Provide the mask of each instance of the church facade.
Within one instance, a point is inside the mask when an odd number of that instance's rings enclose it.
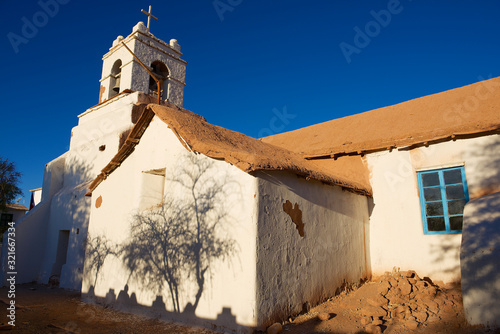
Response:
[[[268,137],[257,139],[208,123],[204,118],[182,108],[186,66],[176,39],[166,43],[156,37],[140,22],[126,38],[119,36],[104,56],[99,103],[78,116],[80,122],[72,131],[69,151],[45,165],[42,201],[17,224],[18,282],[58,282],[60,287],[79,290],[87,300],[106,303],[124,310],[235,330],[263,327],[331,297],[346,287],[399,267],[445,282],[460,280],[460,248],[466,204],[471,200],[500,191],[499,149],[500,145],[500,77],[434,95]]]
[[[158,90],[148,75],[121,42],[125,40],[132,51],[150,64],[164,63],[164,68],[157,67],[158,73],[165,75],[166,65],[170,70],[168,77],[164,79],[163,90],[169,94],[168,100],[182,107],[186,62],[181,59],[180,47],[174,39],[168,44],[151,35],[142,22],[133,28],[132,34],[125,39],[121,35],[115,40],[109,52],[103,56],[103,71],[99,99],[99,104],[79,115],[78,126],[72,129],[69,151],[45,165],[41,202],[27,214],[16,229],[19,246],[17,252],[18,262],[22,267],[17,278],[20,283],[35,281],[46,283],[51,279],[58,281],[61,287],[80,290],[82,278],[90,208],[90,198],[85,197],[89,184],[116,152],[121,140],[126,139],[126,133],[133,126],[134,118],[138,117],[135,103],[156,100],[145,94],[129,94],[134,90],[153,93]]]

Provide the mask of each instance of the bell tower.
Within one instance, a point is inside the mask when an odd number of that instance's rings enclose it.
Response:
[[[157,83],[127,49],[123,44],[127,46],[135,55],[162,83],[161,100],[170,102],[182,108],[185,82],[186,62],[182,58],[181,48],[176,39],[171,39],[168,44],[152,35],[143,22],[139,22],[133,29],[132,33],[128,37],[118,36],[107,53],[103,57],[103,63],[99,103],[106,101],[125,91],[139,91],[156,97],[158,93]],[[156,18],[149,13],[142,11],[148,15],[148,22],[150,17]]]

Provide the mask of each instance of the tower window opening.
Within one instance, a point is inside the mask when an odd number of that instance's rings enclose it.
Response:
[[[163,101],[167,98],[168,86],[168,80],[169,73],[168,69],[165,64],[159,61],[156,61],[151,64],[151,68],[152,72],[157,78],[160,81],[161,89],[160,93]],[[157,82],[150,76],[149,85],[149,93],[153,95],[153,96],[157,96],[158,92]]]
[[[122,63],[121,60],[117,60],[114,64],[111,71],[110,78],[110,98],[116,95],[120,92],[121,70]]]

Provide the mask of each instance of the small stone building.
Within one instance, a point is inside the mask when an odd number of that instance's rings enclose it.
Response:
[[[6,225],[11,222],[16,222],[24,216],[28,210],[28,208],[23,205],[19,204],[6,204],[6,207],[4,211],[0,212],[0,227],[4,227],[9,225]]]

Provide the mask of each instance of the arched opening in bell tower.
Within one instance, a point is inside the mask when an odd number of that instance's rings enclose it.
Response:
[[[121,71],[122,62],[121,60],[117,60],[113,65],[110,76],[110,83],[109,98],[110,98],[116,95],[120,92]]]
[[[166,100],[168,93],[168,82],[169,72],[167,66],[163,62],[159,61],[154,61],[151,65],[151,71],[155,75],[162,85],[162,89],[160,93],[162,100]],[[149,93],[155,96],[157,96],[158,89],[156,81],[150,76],[149,83]]]

